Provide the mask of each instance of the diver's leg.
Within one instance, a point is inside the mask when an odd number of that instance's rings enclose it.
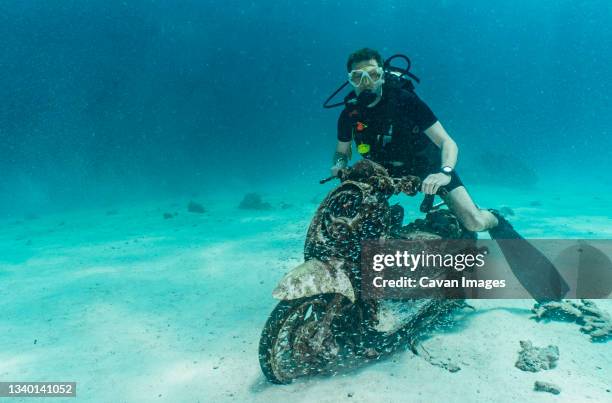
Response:
[[[481,209],[477,207],[464,186],[458,186],[442,197],[449,208],[457,217],[468,230],[476,232],[488,230],[498,225],[498,220],[492,213],[487,210]]]
[[[489,230],[492,239],[495,239],[515,276],[532,297],[540,303],[552,300],[560,300],[568,292],[569,287],[563,278],[548,258],[516,232],[510,224],[498,212],[479,209],[474,203],[464,186],[457,186],[447,193],[444,199],[448,206],[468,230],[475,231]]]
[[[527,241],[523,239],[500,214],[480,209],[476,206],[463,186],[459,186],[448,192],[444,199],[449,207],[467,229],[471,231],[478,231],[489,230],[492,239],[496,240],[510,268],[518,280],[532,297],[537,301],[541,303],[552,300],[560,300],[568,292],[569,287],[549,259]]]

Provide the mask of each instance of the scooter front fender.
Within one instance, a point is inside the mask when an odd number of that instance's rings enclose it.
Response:
[[[324,262],[317,259],[311,259],[294,268],[282,278],[272,294],[274,298],[282,300],[291,300],[320,294],[331,293],[337,293],[346,296],[350,301],[354,303],[356,299],[354,290],[349,278],[342,269],[342,263],[337,264]]]

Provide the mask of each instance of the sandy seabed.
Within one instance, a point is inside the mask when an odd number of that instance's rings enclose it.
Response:
[[[454,326],[436,331],[423,345],[438,357],[456,363],[462,370],[452,373],[405,351],[332,377],[313,377],[282,386],[268,384],[260,371],[257,351],[260,332],[276,302],[270,293],[283,274],[301,262],[306,228],[317,205],[310,201],[315,194],[293,194],[282,201],[292,205],[261,212],[237,209],[242,194],[230,199],[200,198],[207,211],[203,214],[189,213],[186,208],[189,198],[120,205],[99,209],[3,220],[0,244],[0,381],[77,381],[77,398],[64,401],[135,402],[221,402],[225,401],[290,402],[599,402],[612,401],[612,343],[592,343],[576,324],[560,322],[539,323],[530,319],[532,300],[470,300],[476,311],[463,311]],[[605,212],[612,200],[597,198],[579,213],[575,202],[553,194],[539,199],[525,191],[476,188],[479,204],[496,208],[499,198],[516,213],[510,220],[528,238],[612,238],[612,220]],[[520,340],[530,340],[537,346],[557,345],[561,354],[556,368],[535,373],[515,369]],[[534,381],[552,382],[562,388],[559,395],[533,391]],[[612,313],[612,300],[597,300],[598,307]],[[269,196],[268,200],[275,206],[282,200]],[[32,400],[13,398],[14,402]]]

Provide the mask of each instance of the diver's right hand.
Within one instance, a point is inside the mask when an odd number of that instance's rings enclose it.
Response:
[[[329,178],[336,178],[340,180],[340,181],[344,181],[347,176],[349,171],[349,167],[345,167],[333,166],[331,169],[331,177]]]

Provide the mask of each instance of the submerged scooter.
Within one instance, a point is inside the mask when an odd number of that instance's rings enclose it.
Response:
[[[392,353],[402,346],[409,346],[415,353],[418,340],[430,325],[465,304],[463,300],[439,297],[392,300],[362,298],[360,264],[362,241],[392,239],[422,240],[445,239],[465,239],[476,250],[476,235],[466,230],[449,210],[435,208],[424,217],[402,227],[403,210],[399,205],[389,206],[390,196],[402,193],[412,196],[416,195],[421,183],[418,177],[391,178],[383,167],[370,160],[364,159],[339,172],[341,184],[331,191],[318,207],[308,230],[304,250],[304,262],[287,273],[281,280],[273,292],[273,296],[280,301],[270,315],[262,332],[259,347],[259,360],[262,371],[270,382],[280,384],[290,383],[296,378],[318,374],[333,373],[340,367],[346,367],[347,357],[369,359]],[[453,276],[453,271],[445,271],[441,276]],[[460,253],[466,250],[462,249],[444,253]],[[431,208],[431,198],[427,198],[428,208]]]

